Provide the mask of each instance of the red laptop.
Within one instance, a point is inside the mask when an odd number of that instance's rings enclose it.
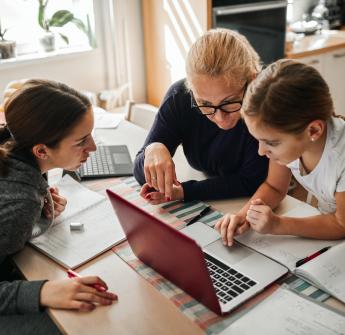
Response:
[[[227,313],[263,289],[288,271],[285,267],[254,251],[238,244],[231,248],[224,246],[215,230],[199,222],[185,228],[191,237],[171,227],[152,215],[131,203],[119,195],[107,189],[108,195],[116,214],[134,253],[139,259],[213,311],[218,314]],[[201,248],[196,241],[205,241],[205,238],[209,242]]]

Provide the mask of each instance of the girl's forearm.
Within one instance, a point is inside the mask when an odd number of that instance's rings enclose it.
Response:
[[[345,229],[338,221],[334,214],[328,214],[326,215],[319,215],[303,218],[281,217],[282,216],[277,217],[277,222],[275,225],[274,231],[271,233],[278,235],[292,235],[311,238],[318,239],[327,239],[332,240],[341,239],[345,237]]]

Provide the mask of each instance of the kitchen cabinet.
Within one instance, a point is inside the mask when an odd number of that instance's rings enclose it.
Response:
[[[325,68],[324,73],[324,77],[329,84],[334,104],[336,114],[340,114],[345,116],[345,92],[344,88],[345,72],[345,48],[342,48],[335,51],[324,54],[324,62]]]
[[[323,76],[325,76],[325,62],[324,55],[314,55],[316,56],[311,56],[298,59],[298,61],[300,61],[310,66],[312,66],[318,70],[321,74]]]
[[[335,111],[336,114],[340,114],[345,116],[345,92],[344,88],[345,70],[345,48],[341,48],[334,51],[322,54],[300,58],[298,60],[304,63],[314,67],[319,71],[329,85],[330,91],[333,99]]]

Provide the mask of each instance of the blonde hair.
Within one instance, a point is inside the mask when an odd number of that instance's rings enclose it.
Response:
[[[206,75],[212,77],[223,76],[227,81],[232,82],[233,80],[247,82],[249,83],[261,69],[260,60],[259,56],[244,36],[234,31],[227,29],[212,29],[197,39],[197,40],[191,47],[188,53],[186,61],[187,84],[190,88],[193,76],[198,75]]]

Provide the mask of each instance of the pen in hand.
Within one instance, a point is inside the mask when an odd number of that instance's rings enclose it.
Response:
[[[100,284],[94,283],[96,284],[89,285],[91,286],[97,290],[97,291],[102,292],[106,292],[107,290],[108,289],[104,286]],[[80,274],[70,269],[68,269],[67,272],[67,274],[69,278],[73,278],[77,277],[80,278],[81,276]]]
[[[212,210],[211,207],[212,206],[206,206],[199,214],[194,217],[189,221],[187,222],[186,226],[188,226],[196,222],[201,219],[201,218],[207,214]]]
[[[318,256],[323,253],[330,249],[330,247],[326,247],[304,258],[297,261],[296,263],[296,267],[298,267],[317,257]]]

